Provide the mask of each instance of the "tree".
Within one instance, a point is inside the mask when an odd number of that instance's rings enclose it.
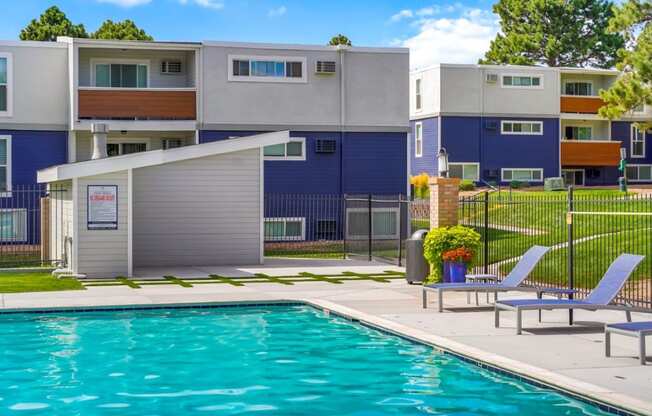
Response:
[[[83,24],[74,25],[57,6],[52,6],[46,10],[40,16],[38,20],[34,19],[20,32],[19,37],[22,40],[47,41],[56,41],[57,36],[66,36],[80,38],[86,38],[88,35]]]
[[[606,104],[600,109],[599,113],[603,118],[614,119],[644,104],[652,104],[652,5],[651,1],[629,0],[615,10],[615,14],[609,25],[609,30],[622,34],[627,42],[624,48],[619,51],[620,62],[616,66],[623,73],[608,90],[599,92]],[[651,123],[639,123],[649,127]]]
[[[152,41],[153,37],[149,35],[142,29],[138,28],[132,20],[127,19],[120,22],[114,22],[110,19],[103,22],[99,29],[91,34],[91,37],[96,39],[119,40],[143,40]]]
[[[544,65],[552,67],[566,66],[573,67],[592,67],[611,68],[615,63],[617,52],[624,44],[623,35],[606,31],[609,19],[613,17],[612,4],[609,0],[499,0],[493,7],[493,12],[499,15],[501,31],[492,42],[489,49],[479,63],[490,64]]]
[[[332,37],[330,41],[329,40],[329,45],[334,46],[342,45],[347,46],[352,46],[352,44],[349,38],[341,34]]]

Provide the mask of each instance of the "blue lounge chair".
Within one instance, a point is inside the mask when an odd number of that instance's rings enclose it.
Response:
[[[570,291],[566,289],[544,288],[521,286],[530,273],[550,248],[541,246],[533,246],[525,252],[518,262],[506,277],[501,282],[483,283],[442,283],[427,285],[423,286],[422,298],[423,300],[423,308],[427,308],[427,292],[434,291],[438,293],[438,311],[443,312],[443,293],[448,291],[461,292],[481,292],[494,293],[495,298],[498,292],[517,291],[536,292],[539,298],[544,293],[559,294],[566,294]],[[467,275],[467,277],[476,280],[479,278],[497,278],[493,275]]]
[[[579,309],[593,311],[604,309],[624,310],[627,314],[627,320],[631,322],[631,308],[611,304],[614,300],[635,268],[643,260],[644,256],[628,254],[623,254],[613,261],[598,284],[584,300],[567,299],[524,299],[499,301],[495,303],[495,327],[499,327],[499,315],[501,310],[516,311],[516,333],[521,335],[522,325],[522,312],[526,310],[534,310]]]
[[[605,355],[610,358],[611,354],[611,334],[613,333],[638,338],[639,342],[639,360],[641,365],[646,365],[646,345],[645,340],[646,336],[652,336],[652,321],[648,321],[646,322],[634,322],[611,324],[605,326]]]

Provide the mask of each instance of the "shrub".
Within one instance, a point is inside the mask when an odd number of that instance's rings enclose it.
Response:
[[[422,199],[427,199],[429,196],[429,187],[428,183],[430,178],[428,174],[424,172],[420,174],[415,176],[410,176],[410,183],[413,187],[414,191],[414,197]]]
[[[431,266],[431,273],[426,282],[429,283],[441,281],[443,260],[443,254],[449,251],[464,248],[470,252],[468,264],[471,268],[476,253],[480,246],[481,236],[474,229],[458,225],[450,227],[442,227],[431,230],[427,235],[424,242],[424,256]]]
[[[528,186],[529,185],[525,182],[523,182],[516,180],[512,180],[510,183],[510,188],[515,189],[523,188]]]
[[[459,190],[462,191],[471,191],[475,190],[475,186],[473,181],[472,180],[464,179],[466,180],[462,180],[459,185]]]

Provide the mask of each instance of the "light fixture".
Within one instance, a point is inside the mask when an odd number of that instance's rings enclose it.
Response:
[[[439,151],[437,156],[439,176],[442,177],[448,177],[448,153],[447,153],[445,148],[441,147]]]

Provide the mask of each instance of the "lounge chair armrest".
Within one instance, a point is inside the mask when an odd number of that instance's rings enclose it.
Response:
[[[563,295],[567,295],[574,294],[578,293],[578,290],[573,289],[553,288],[539,288],[540,292],[546,294]]]
[[[498,282],[498,278],[496,275],[492,274],[468,274],[465,276],[467,281],[472,282],[483,281],[488,282],[486,281],[493,282]]]

